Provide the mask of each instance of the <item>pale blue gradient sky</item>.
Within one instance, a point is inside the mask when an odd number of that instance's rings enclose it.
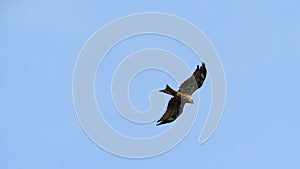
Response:
[[[300,88],[299,64],[300,48],[300,21],[299,2],[295,0],[279,1],[239,1],[235,0],[223,1],[198,1],[194,0],[177,2],[171,1],[115,1],[104,2],[87,0],[79,2],[54,0],[46,2],[30,0],[26,1],[0,1],[0,88],[1,92],[0,123],[0,168],[6,169],[58,168],[180,168],[187,166],[207,169],[232,168],[299,168],[300,148],[299,122],[300,116],[299,102]],[[72,100],[72,78],[74,67],[79,51],[89,37],[98,29],[112,20],[137,12],[166,12],[186,19],[201,29],[209,38],[216,48],[223,63],[227,80],[227,100],[224,115],[219,127],[211,139],[203,145],[197,145],[198,135],[205,120],[210,101],[210,87],[208,81],[200,92],[201,97],[200,112],[197,121],[190,134],[174,149],[158,157],[141,160],[128,159],[112,155],[101,149],[92,142],[82,130],[76,116]],[[98,74],[108,72],[104,78],[110,79],[109,73],[113,71],[114,65],[124,57],[137,49],[155,47],[166,49],[182,57],[193,70],[195,66],[195,58],[189,50],[176,41],[158,36],[146,36],[129,39],[110,52]],[[139,75],[133,82],[130,95],[137,108],[144,110],[149,106],[147,94],[142,94],[137,86],[144,85],[147,92],[161,87],[161,84],[169,83],[176,86],[170,77],[157,71],[150,71]],[[111,118],[110,114],[106,116],[115,128],[122,132],[141,136],[146,135],[143,130],[134,128],[124,131],[121,124],[129,122],[119,118]],[[110,92],[105,90],[109,84],[98,84],[96,92],[103,90],[108,98]],[[109,102],[102,108],[108,112],[114,111]],[[144,81],[148,79],[157,80],[152,86]],[[117,55],[117,59],[111,59]]]

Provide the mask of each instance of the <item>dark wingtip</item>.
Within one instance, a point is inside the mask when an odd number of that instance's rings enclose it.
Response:
[[[162,119],[158,120],[156,126],[158,126],[162,124],[162,120],[160,120]]]
[[[163,124],[166,124],[168,122],[162,121],[158,122],[157,122],[156,126],[159,126]]]
[[[205,67],[206,66],[204,62],[203,61],[201,67]],[[197,65],[197,69],[200,69],[199,66],[200,65]]]

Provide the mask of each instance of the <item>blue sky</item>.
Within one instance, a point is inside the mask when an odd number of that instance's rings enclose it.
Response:
[[[1,92],[0,145],[0,168],[6,169],[23,168],[122,168],[181,168],[187,166],[193,166],[207,169],[228,168],[299,168],[300,148],[299,122],[300,114],[298,97],[300,93],[299,63],[300,45],[299,2],[295,0],[280,1],[258,0],[244,2],[235,0],[223,1],[183,1],[179,2],[169,1],[119,1],[113,0],[108,2],[92,1],[38,1],[31,0],[27,1],[0,1],[0,88]],[[169,152],[154,158],[136,160],[115,156],[101,149],[91,141],[81,128],[74,109],[72,97],[72,79],[74,67],[80,50],[90,36],[102,26],[117,18],[137,12],[165,12],[181,17],[191,22],[204,32],[214,45],[223,63],[227,81],[227,100],[223,118],[214,135],[203,145],[197,144],[198,136],[209,109],[210,97],[210,86],[208,81],[200,92],[202,109],[198,116],[197,121],[190,133],[181,143]],[[126,55],[138,49],[153,47],[166,49],[180,56],[194,70],[195,64],[191,51],[170,39],[154,36],[146,36],[129,39],[112,50],[108,55],[97,77],[112,71],[111,67]],[[138,86],[144,85],[144,90],[158,89],[161,84],[169,83],[176,86],[170,77],[159,72],[151,71],[139,75],[132,83],[130,94],[134,105],[144,111],[149,105],[147,93],[142,95]],[[111,118],[107,115],[108,121],[120,132],[143,136],[145,131],[138,128],[122,129],[126,122],[120,118]],[[108,84],[98,84],[95,92],[105,92]],[[102,107],[107,111],[116,111],[108,103]],[[153,86],[145,83],[146,79],[153,81]],[[110,78],[109,73],[102,78]],[[104,96],[111,97],[107,91]],[[117,54],[117,59],[111,59]]]

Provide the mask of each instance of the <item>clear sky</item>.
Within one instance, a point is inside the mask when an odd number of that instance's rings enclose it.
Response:
[[[143,1],[113,0],[105,2],[88,0],[79,2],[54,0],[46,1],[30,0],[26,1],[0,1],[0,99],[1,103],[0,110],[0,169],[67,168],[182,168],[188,166],[192,168],[218,169],[223,168],[233,169],[238,168],[250,169],[257,168],[299,168],[300,148],[299,122],[300,116],[299,102],[300,88],[299,64],[300,50],[300,21],[299,2],[295,0],[264,0],[240,1],[236,0],[220,1],[198,1],[194,0],[180,1]],[[72,97],[72,80],[74,67],[80,50],[91,35],[102,26],[119,17],[138,12],[164,12],[184,18],[195,25],[205,33],[214,45],[224,66],[227,82],[227,100],[222,121],[213,136],[203,146],[197,143],[199,135],[209,109],[211,91],[209,81],[206,82],[200,92],[200,112],[196,122],[190,133],[180,144],[170,151],[157,157],[137,160],[115,156],[103,150],[91,141],[81,128],[74,109]],[[108,98],[102,109],[107,112],[114,112],[109,91],[109,83],[100,83],[101,76],[109,82],[114,66],[127,55],[137,50],[152,47],[166,49],[182,58],[192,70],[197,64],[193,53],[179,43],[167,38],[150,35],[128,39],[114,48],[107,56],[97,74],[96,85],[97,98],[102,97]],[[147,71],[137,76],[132,83],[130,90],[130,96],[134,105],[141,110],[145,110],[149,107],[148,94],[151,90],[160,88],[168,83],[176,87],[176,83],[167,75],[157,71]],[[158,130],[145,129],[154,133],[145,133],[144,127],[137,128],[119,116],[104,115],[115,129],[128,135],[147,136],[155,134]],[[159,129],[159,132],[169,127],[165,126]],[[125,130],[126,122],[129,127]]]

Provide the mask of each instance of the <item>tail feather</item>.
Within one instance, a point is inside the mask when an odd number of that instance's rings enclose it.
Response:
[[[166,88],[162,90],[159,90],[159,92],[162,92],[167,94],[174,95],[172,96],[176,95],[177,91],[173,90],[170,86],[166,85]]]

